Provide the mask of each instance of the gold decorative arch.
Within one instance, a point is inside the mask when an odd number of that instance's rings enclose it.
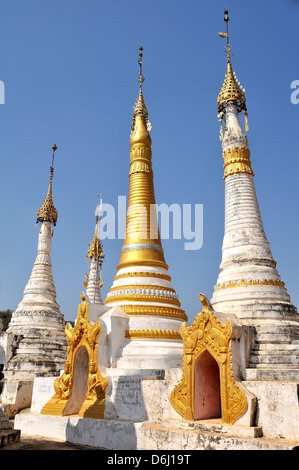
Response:
[[[216,361],[219,367],[220,387],[221,413],[222,423],[232,424],[246,411],[247,407],[246,397],[234,381],[231,362],[231,351],[230,349],[233,330],[231,322],[227,319],[226,324],[221,323],[216,316],[207,298],[202,293],[199,298],[203,306],[202,312],[196,315],[193,325],[189,326],[185,323],[181,324],[180,331],[183,341],[183,363],[182,380],[174,389],[171,394],[170,399],[171,404],[176,411],[186,420],[194,420],[194,369],[196,361],[203,352],[208,351]]]
[[[81,296],[82,301],[78,308],[77,322],[74,328],[69,328],[68,323],[65,328],[65,333],[67,337],[68,346],[67,351],[67,359],[64,368],[64,374],[59,378],[55,379],[54,385],[55,393],[53,397],[48,401],[41,411],[42,414],[63,416],[66,405],[71,396],[73,387],[74,377],[75,358],[77,352],[80,347],[84,346],[88,352],[89,362],[89,370],[87,387],[87,391],[84,402],[79,412],[79,417],[104,418],[106,389],[108,385],[108,378],[103,378],[98,368],[98,362],[97,358],[98,348],[98,338],[101,329],[100,320],[93,325],[89,322],[88,315],[88,304],[82,291]]]

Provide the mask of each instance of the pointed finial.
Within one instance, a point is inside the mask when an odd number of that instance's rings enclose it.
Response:
[[[227,55],[227,59],[229,62],[230,58],[230,51],[231,47],[229,41],[228,23],[229,21],[228,12],[227,8],[225,8],[224,13],[224,21],[226,24],[226,32],[224,33],[222,32],[218,32],[219,36],[227,39],[227,43],[225,48],[226,50]]]
[[[225,122],[226,107],[228,103],[232,102],[236,105],[238,113],[243,112],[245,116],[245,130],[248,131],[247,112],[245,93],[245,89],[241,86],[236,77],[236,75],[233,71],[230,59],[230,53],[231,47],[229,41],[228,24],[229,20],[228,11],[225,7],[224,14],[224,21],[226,24],[226,33],[218,32],[219,36],[227,39],[226,51],[227,53],[227,71],[223,85],[217,99],[219,121]],[[220,140],[222,140],[223,135],[222,132],[222,128],[221,126]]]
[[[143,83],[145,79],[142,73],[142,62],[143,52],[143,48],[141,45],[139,48],[139,55],[138,59],[139,69],[139,85],[141,89],[142,87],[142,83]]]
[[[57,147],[56,143],[54,143],[51,148],[53,152],[52,153],[52,164],[50,168],[50,178],[52,181],[54,169],[54,156],[56,149],[57,151]]]
[[[53,150],[52,155],[52,164],[50,167],[50,181],[48,191],[45,199],[42,205],[39,209],[37,213],[37,222],[50,221],[55,227],[58,218],[58,214],[53,202],[52,191],[52,183],[54,168],[54,155],[57,148],[56,143],[54,143],[51,148]]]
[[[244,88],[241,86],[236,77],[235,72],[233,72],[232,67],[230,60],[230,51],[231,47],[229,41],[228,24],[229,20],[228,11],[225,7],[224,14],[224,21],[226,24],[226,33],[218,32],[219,36],[227,39],[226,51],[227,53],[227,71],[224,83],[220,92],[218,96],[218,110],[221,115],[225,112],[225,107],[228,102],[233,102],[237,105],[238,113],[242,111],[246,113],[246,101],[244,92],[245,92]]]
[[[52,155],[52,167],[54,164],[54,156],[56,149],[57,151],[57,147],[56,143],[54,143],[51,148],[53,150]]]
[[[135,126],[135,120],[136,116],[142,116],[145,120],[148,132],[149,131],[151,130],[151,126],[148,119],[148,112],[146,104],[143,97],[142,89],[142,85],[145,79],[142,73],[142,64],[143,52],[143,48],[141,45],[139,48],[139,55],[138,59],[139,69],[139,95],[133,111],[133,120],[131,128],[133,133],[133,131]]]

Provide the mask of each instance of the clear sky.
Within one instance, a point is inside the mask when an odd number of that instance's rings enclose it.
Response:
[[[291,82],[299,79],[298,43],[299,35],[299,3],[294,0],[209,1],[193,0],[9,0],[0,2],[1,21],[0,36],[0,78],[5,86],[5,104],[0,105],[1,196],[0,201],[0,309],[16,309],[32,270],[37,251],[38,228],[35,224],[37,211],[44,199],[48,186],[52,143],[57,142],[53,188],[54,200],[59,216],[54,232],[51,257],[58,302],[66,320],[75,320],[88,262],[85,255],[94,232],[96,202],[99,189],[105,202],[117,206],[118,196],[128,196],[129,140],[133,106],[138,94],[138,47],[143,46],[144,96],[148,106],[152,140],[154,180],[157,204],[203,204],[203,244],[201,250],[185,251],[184,240],[162,240],[172,282],[191,321],[202,308],[197,296],[202,292],[210,298],[218,276],[224,227],[224,193],[223,166],[216,101],[225,76],[226,66],[224,51],[225,41],[216,33],[224,30],[223,13],[225,5],[229,10],[233,68],[246,93],[250,129],[248,135],[257,193],[265,229],[278,270],[295,305],[299,308],[298,133],[299,106],[291,103]],[[122,240],[108,240],[104,240],[103,299],[111,286],[120,255]]]

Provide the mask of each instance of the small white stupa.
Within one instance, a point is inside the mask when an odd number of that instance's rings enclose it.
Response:
[[[13,414],[20,409],[30,406],[34,378],[40,376],[56,376],[63,367],[66,357],[66,340],[64,332],[64,319],[56,300],[56,291],[52,273],[50,253],[53,234],[53,228],[56,224],[58,216],[52,197],[52,184],[54,168],[54,155],[57,148],[55,143],[52,147],[52,164],[50,168],[50,181],[46,198],[37,213],[37,223],[40,222],[38,242],[38,252],[30,278],[25,288],[23,298],[12,316],[7,332],[7,339],[6,364],[4,370],[4,383],[1,396],[2,408],[5,408],[7,414]]]

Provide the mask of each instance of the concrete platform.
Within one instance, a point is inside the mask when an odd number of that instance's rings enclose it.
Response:
[[[295,442],[282,439],[275,439],[263,437],[262,427],[255,427],[222,425],[221,423],[214,420],[206,420],[208,421],[188,422],[180,423],[171,421],[159,422],[152,422],[144,423],[142,427],[142,439],[139,440],[143,450],[149,450],[153,449],[160,450],[190,450],[262,450],[299,450],[299,442]]]
[[[70,450],[99,450],[93,447],[80,445],[54,439],[47,439],[38,437],[28,436],[23,436],[22,434],[20,440],[13,442],[6,446],[0,450],[11,450],[9,451],[27,450],[31,451],[36,450],[40,451],[43,450],[47,451],[52,450],[56,451],[65,450],[69,451]],[[101,450],[105,449],[100,449]]]
[[[42,415],[30,413],[16,415],[15,426],[21,430],[22,434],[50,439],[57,439],[75,444],[86,445],[97,448],[111,450],[207,450],[299,450],[299,442],[290,441],[285,439],[274,439],[263,437],[261,427],[234,426],[224,425],[214,420],[201,422],[159,421],[134,422],[127,420],[115,420],[83,418],[76,416],[63,417]]]
[[[28,435],[36,437],[43,437],[49,439],[56,439],[82,445],[88,445],[93,447],[117,450],[134,450],[138,449],[137,442],[137,431],[142,423],[135,423],[131,421],[121,420],[107,420],[87,418],[80,418],[77,416],[70,416],[64,417],[34,414],[35,413],[16,414],[15,421],[15,427],[21,430],[22,435]]]

